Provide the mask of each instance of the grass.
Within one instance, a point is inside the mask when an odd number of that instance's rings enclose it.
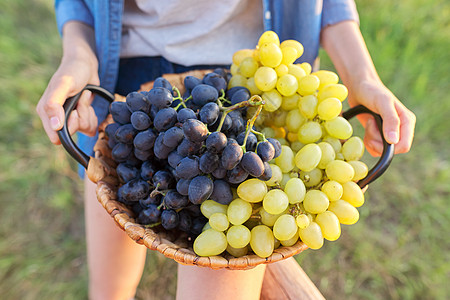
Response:
[[[417,116],[416,137],[410,154],[396,156],[388,172],[369,188],[365,205],[360,209],[361,219],[357,224],[343,230],[342,237],[335,243],[327,242],[321,250],[304,252],[297,257],[298,261],[328,299],[445,299],[450,292],[447,282],[450,274],[449,238],[450,234],[450,213],[447,202],[450,197],[450,145],[447,114],[450,110],[449,84],[450,56],[450,4],[446,1],[357,1],[361,19],[361,29],[381,77],[386,84]],[[0,11],[0,77],[2,112],[0,124],[0,293],[3,299],[84,299],[87,294],[87,273],[84,236],[82,190],[75,171],[75,165],[60,148],[56,148],[48,142],[35,111],[35,106],[47,83],[59,63],[60,44],[50,0],[26,1],[5,0]],[[173,299],[175,294],[176,264],[155,253],[149,252],[146,269],[137,293],[138,299]],[[331,69],[331,64],[325,54],[321,52],[322,68]]]

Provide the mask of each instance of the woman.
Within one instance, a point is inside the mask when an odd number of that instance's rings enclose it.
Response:
[[[56,133],[62,127],[64,116],[62,105],[67,98],[77,93],[87,84],[98,84],[112,91],[125,94],[139,88],[140,84],[154,79],[164,73],[182,72],[197,68],[208,68],[212,65],[230,65],[233,51],[244,48],[253,48],[257,43],[257,39],[264,30],[275,30],[282,39],[297,39],[305,46],[305,54],[299,59],[313,64],[318,56],[319,41],[331,58],[343,82],[349,89],[349,102],[351,106],[362,104],[381,115],[384,121],[383,132],[387,142],[395,144],[396,154],[410,151],[416,118],[381,82],[374,67],[358,27],[358,18],[354,2],[350,0],[323,0],[277,1],[263,0],[195,1],[144,1],[136,0],[92,1],[62,0],[55,3],[58,24],[63,40],[63,55],[60,66],[52,78],[37,107],[37,111],[42,120],[44,128],[52,143],[60,144]],[[85,210],[89,273],[89,293],[91,299],[128,299],[133,297],[143,269],[146,248],[136,244],[117,228],[95,199],[95,186],[85,179]],[[247,271],[219,271],[179,265],[177,299],[258,299],[264,272],[264,265]],[[80,101],[69,122],[69,131],[85,133],[78,139],[82,147],[88,153],[92,151],[98,124],[107,114],[108,103],[101,99],[92,99],[87,91]],[[359,119],[365,128],[365,146],[372,155],[380,155],[382,148],[381,138],[372,117],[364,116]]]

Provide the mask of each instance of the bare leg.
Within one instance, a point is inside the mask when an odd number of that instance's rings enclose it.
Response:
[[[193,266],[187,266],[179,264],[178,269],[177,300],[201,300],[205,299],[210,300],[259,300],[262,283],[266,267],[265,265],[260,265],[252,269],[243,271],[233,270],[215,270]]]
[[[124,300],[133,298],[135,294],[137,286],[141,277],[145,261],[146,251],[146,247],[137,244],[133,241],[115,224],[113,219],[107,214],[101,204],[97,201],[95,191],[96,185],[89,181],[89,179],[85,179],[85,207],[87,250],[87,255],[89,271],[89,298],[93,300],[101,299],[114,300]]]

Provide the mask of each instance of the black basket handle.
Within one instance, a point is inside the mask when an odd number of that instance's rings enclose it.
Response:
[[[68,128],[68,124],[69,116],[76,106],[80,98],[83,91],[88,90],[95,94],[99,95],[105,99],[110,102],[114,102],[114,95],[107,90],[99,86],[91,85],[86,85],[79,93],[74,96],[67,99],[66,100],[63,106],[65,113],[65,118],[63,128],[57,132],[57,133],[62,145],[69,154],[86,169],[87,169],[89,163],[90,157],[83,152],[74,142],[71,137]]]
[[[370,183],[374,181],[382,175],[386,170],[389,166],[393,158],[394,154],[394,145],[387,142],[384,137],[382,130],[382,124],[383,122],[381,116],[375,113],[364,106],[358,105],[348,110],[343,113],[343,117],[348,120],[359,114],[366,113],[371,114],[375,119],[377,125],[379,129],[383,142],[383,151],[381,156],[375,166],[370,169],[366,177],[358,181],[358,185],[363,188]]]

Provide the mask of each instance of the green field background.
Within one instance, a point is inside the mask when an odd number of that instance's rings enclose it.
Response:
[[[448,208],[450,197],[450,2],[422,0],[379,1],[359,0],[357,4],[361,20],[361,29],[381,78],[386,84],[417,116],[416,136],[410,154],[396,156],[387,173],[369,188],[365,205],[360,209],[361,219],[355,226],[345,226],[339,241],[327,242],[320,251],[309,250],[297,256],[297,260],[328,299],[448,299],[450,292],[450,212]],[[58,65],[61,53],[61,46],[54,19],[52,0],[3,0],[0,11],[0,299],[87,299],[87,272],[84,233],[82,187],[77,177],[75,165],[60,147],[55,147],[48,141],[35,111],[35,107],[48,81]],[[174,299],[176,285],[176,263],[149,251],[146,268],[137,293],[137,299]],[[321,53],[323,69],[334,69],[325,53]]]

